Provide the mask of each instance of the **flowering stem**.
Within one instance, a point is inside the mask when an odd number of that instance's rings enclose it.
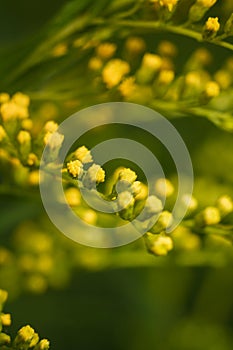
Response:
[[[149,22],[143,21],[139,21],[133,20],[135,21],[127,20],[113,20],[115,19],[111,20],[111,25],[114,25],[122,27],[140,28],[147,29],[157,30],[161,30],[188,37],[196,40],[200,42],[207,42],[205,41],[203,40],[202,33],[196,31],[186,27],[187,26],[178,26],[157,21],[158,22],[154,22],[150,21]],[[233,44],[221,40],[220,41],[221,37],[218,37],[208,42],[223,47],[232,51],[233,51]],[[104,19],[99,18],[94,21],[95,24],[99,24],[100,25],[108,23],[105,18]]]

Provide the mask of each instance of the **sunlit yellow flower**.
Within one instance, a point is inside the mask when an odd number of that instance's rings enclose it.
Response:
[[[48,121],[47,121],[44,127],[45,132],[49,132],[52,133],[56,131],[57,131],[58,127],[58,124],[52,120]]]
[[[3,326],[10,326],[11,324],[11,315],[9,314],[5,314],[3,312],[0,316],[0,319]]]
[[[135,78],[133,77],[128,77],[120,84],[119,88],[118,88],[122,95],[122,96],[126,97],[130,97],[132,95],[136,88],[135,82]]]
[[[130,67],[128,63],[120,59],[113,59],[108,62],[104,68],[102,72],[102,77],[104,82],[107,86],[108,88],[112,88],[120,83],[123,77],[130,71]]]
[[[0,110],[2,117],[3,121],[5,121],[5,122],[9,120],[16,119],[16,118],[21,119],[28,118],[29,115],[27,107],[19,105],[13,101],[8,101],[10,102],[6,102],[1,105]]]
[[[17,136],[17,139],[20,144],[22,144],[22,145],[31,141],[31,136],[29,132],[24,130],[21,130]]]
[[[208,98],[212,98],[217,97],[220,93],[220,88],[218,83],[213,81],[211,81],[207,83],[205,87],[205,94]]]
[[[85,146],[82,146],[78,148],[74,153],[75,157],[84,164],[87,163],[91,163],[93,161],[91,153]]]
[[[171,83],[174,80],[175,74],[173,70],[161,70],[161,72],[159,74],[158,79],[158,83],[163,85],[167,85]]]
[[[67,163],[67,169],[70,174],[74,177],[78,177],[83,171],[83,167],[82,163],[78,160],[73,160],[75,161],[71,161]]]
[[[20,92],[18,92],[12,96],[12,101],[16,103],[16,104],[20,106],[28,108],[27,107],[29,106],[30,102],[30,98],[29,96],[24,94]]]
[[[148,53],[146,53],[143,58],[142,65],[145,67],[153,70],[156,71],[160,69],[162,64],[162,58],[159,56],[154,54]]]

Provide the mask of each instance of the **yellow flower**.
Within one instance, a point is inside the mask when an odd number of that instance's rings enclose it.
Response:
[[[71,162],[67,163],[67,169],[70,174],[74,177],[78,177],[81,173],[82,175],[83,169],[82,164],[79,160],[75,160],[73,161],[69,161]]]
[[[8,297],[8,292],[4,290],[0,289],[0,307],[1,309],[1,305],[5,304],[6,301]]]
[[[173,70],[162,70],[159,75],[158,78],[158,82],[163,85],[168,85],[174,80],[175,74]]]
[[[1,105],[0,110],[2,117],[3,121],[7,122],[8,121],[14,119],[23,119],[28,118],[29,115],[27,107],[19,105],[13,101],[8,101],[10,102],[6,102]]]
[[[208,98],[212,98],[217,97],[220,93],[220,88],[218,83],[213,81],[211,81],[207,83],[205,87],[205,94]]]
[[[104,82],[107,86],[108,88],[112,88],[120,83],[123,77],[130,71],[130,67],[128,63],[120,59],[113,59],[108,62],[104,68],[102,72],[102,77]]]
[[[45,132],[49,132],[52,133],[56,131],[57,131],[58,127],[58,124],[52,120],[51,121],[47,121],[44,127]]]
[[[1,322],[3,326],[10,326],[11,324],[11,315],[9,314],[4,314],[2,313],[0,317]]]
[[[154,71],[156,71],[160,69],[162,65],[162,58],[159,56],[154,54],[148,53],[146,53],[143,58],[142,65],[143,66],[150,69]]]
[[[137,178],[137,174],[129,168],[126,168],[122,169],[119,173],[119,179],[123,181],[130,182],[128,183],[133,183],[136,179]]]
[[[122,95],[122,96],[126,97],[130,97],[135,90],[136,88],[135,82],[135,78],[133,77],[128,77],[121,83],[118,89]]]
[[[91,154],[91,152],[84,146],[80,147],[74,152],[75,157],[84,164],[87,163],[89,163],[93,161]]]
[[[97,56],[105,60],[105,59],[109,59],[115,54],[116,48],[117,48],[115,44],[106,42],[107,43],[101,43],[98,47],[97,45],[96,52]]]
[[[151,234],[150,231],[147,235],[148,240],[149,238],[149,243],[148,245],[149,251],[156,255],[161,256],[165,256],[167,255],[169,251],[173,249],[173,243],[172,239],[168,236],[161,235],[157,235]]]
[[[28,181],[30,185],[35,186],[37,186],[38,185],[40,180],[39,171],[37,170],[30,172],[28,177]]]
[[[18,344],[29,343],[30,345],[31,340],[32,340],[35,333],[34,329],[28,325],[23,327],[19,330],[15,339],[15,343]]]
[[[30,103],[30,99],[29,96],[24,94],[20,92],[18,92],[12,96],[12,101],[16,103],[16,104],[20,106],[28,108],[26,107],[28,107]]]
[[[219,210],[222,215],[226,215],[233,211],[233,201],[231,197],[227,195],[224,195],[219,198],[218,198],[217,202],[217,206]]]
[[[219,30],[220,26],[219,22],[218,17],[212,18],[214,17],[209,17],[205,24],[205,29],[208,31],[217,33],[216,32]]]
[[[100,58],[96,57],[92,57],[89,61],[88,64],[88,68],[94,71],[98,71],[102,68],[103,64],[102,60]]]
[[[80,193],[78,189],[74,187],[72,187],[65,190],[65,195],[67,203],[72,207],[72,206],[76,206],[80,205],[81,201],[81,197]]]
[[[27,163],[29,166],[33,166],[34,165],[38,162],[38,158],[34,153],[30,153],[28,156]]]
[[[48,350],[49,348],[50,343],[49,342],[47,339],[43,339],[35,346],[34,350]]]
[[[31,140],[31,136],[29,132],[24,130],[22,130],[18,133],[17,138],[18,142],[22,145],[30,142]]]

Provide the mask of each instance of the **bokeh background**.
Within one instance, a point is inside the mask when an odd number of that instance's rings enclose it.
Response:
[[[8,302],[7,307],[14,315],[12,333],[27,322],[39,331],[41,335],[50,339],[54,350],[108,350],[137,350],[148,349],[171,350],[232,350],[233,338],[233,287],[232,264],[226,265],[220,260],[215,265],[208,261],[202,266],[193,266],[187,262],[162,259],[158,264],[155,257],[149,257],[144,266],[136,260],[132,267],[122,260],[121,266],[111,266],[101,269],[81,269],[73,274],[72,281],[61,291],[50,290],[40,295],[24,294]],[[233,188],[223,182],[227,178],[232,186],[233,176],[232,150],[233,146],[232,135],[218,129],[208,121],[203,119],[191,118],[173,121],[188,147],[192,157],[196,179],[195,191],[205,204],[209,201],[207,184],[213,188],[211,196],[215,196],[221,185],[231,192]],[[33,2],[26,0],[1,1],[0,22],[0,52],[7,47],[17,48],[38,34],[41,28],[67,0]],[[0,220],[1,242],[7,241],[7,236],[22,219],[34,218],[30,202],[20,199],[16,200],[14,196],[1,196],[1,216]],[[191,40],[162,35],[149,40],[159,40],[165,37],[174,41],[178,40],[187,52],[191,52],[196,44]],[[224,49],[219,49],[217,53],[219,61],[228,54]],[[99,256],[105,252],[98,251]]]

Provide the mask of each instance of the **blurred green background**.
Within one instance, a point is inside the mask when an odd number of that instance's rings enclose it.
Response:
[[[170,263],[163,267],[119,268],[91,272],[84,270],[73,276],[72,284],[65,290],[57,292],[51,291],[41,296],[23,295],[19,299],[8,302],[7,307],[14,315],[12,331],[15,331],[27,322],[40,332],[40,336],[50,338],[53,350],[108,350],[141,350],[148,349],[171,350],[231,350],[233,342],[233,288],[232,265],[228,268],[198,267],[180,267]],[[232,185],[233,164],[225,154],[231,152],[233,144],[231,135],[219,130],[206,120],[191,118],[187,120],[173,121],[184,139],[191,153],[194,164],[194,170],[197,177],[203,174],[212,181],[222,182],[222,170],[226,168],[224,174]],[[40,29],[67,0],[32,2],[28,0],[12,1],[1,1],[0,22],[0,39],[1,47],[14,47],[36,35]],[[191,52],[193,46],[193,42],[183,38],[185,47]],[[204,184],[197,180],[195,189],[200,195]],[[219,59],[225,55],[225,50],[219,50]]]

